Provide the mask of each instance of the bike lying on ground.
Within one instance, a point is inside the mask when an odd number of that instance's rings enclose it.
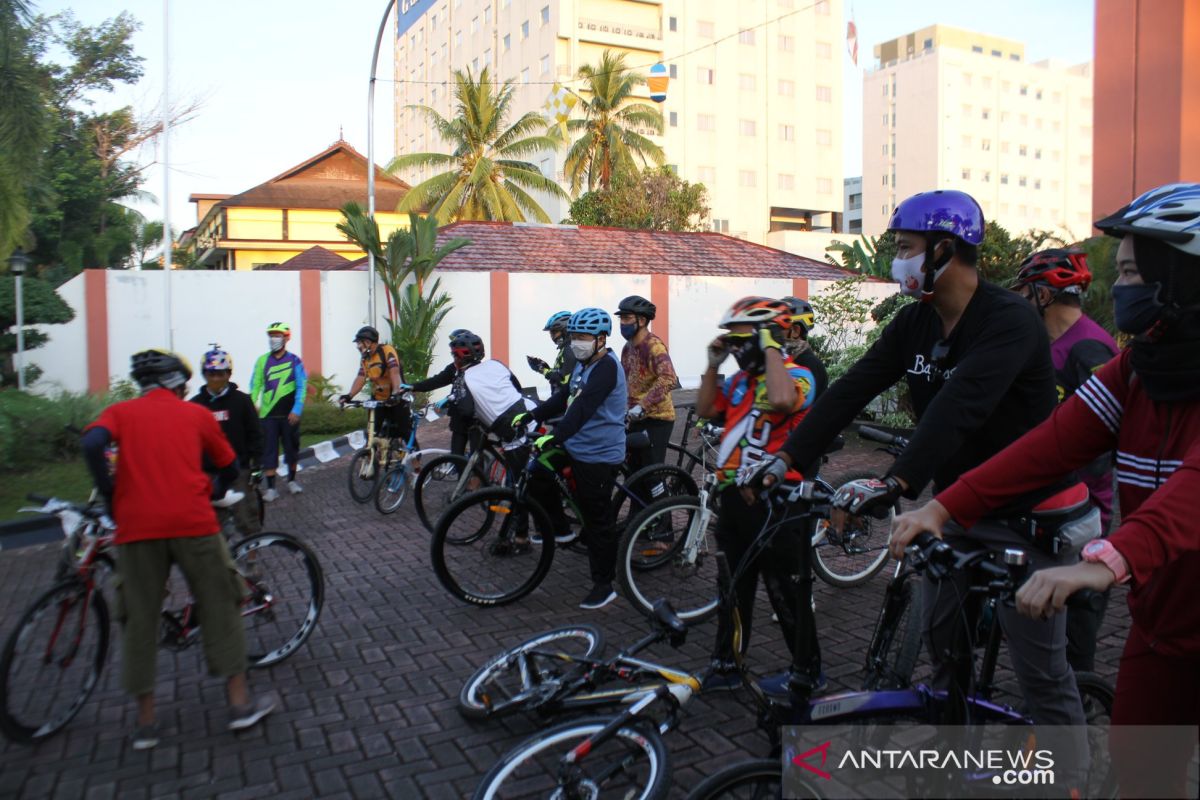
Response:
[[[113,567],[115,527],[98,505],[80,505],[32,494],[28,498],[43,505],[21,510],[58,516],[64,527],[63,557],[58,569],[65,576],[25,609],[0,652],[0,729],[12,742],[37,743],[59,732],[77,714],[98,684],[106,662],[111,622],[102,582]],[[285,533],[265,532],[231,543],[230,551],[244,587],[241,613],[245,626],[248,666],[254,668],[270,667],[294,654],[312,634],[323,606],[324,576],[317,557],[305,543]],[[160,646],[179,651],[193,645],[201,636],[192,599],[187,596],[179,607],[163,607],[160,632]]]

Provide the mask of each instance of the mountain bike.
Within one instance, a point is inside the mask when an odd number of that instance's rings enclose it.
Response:
[[[417,477],[414,492],[414,505],[424,527],[432,533],[442,512],[460,498],[483,487],[503,485],[507,479],[507,469],[503,449],[504,443],[499,437],[479,429],[478,444],[465,456],[447,453],[427,461]]]
[[[427,460],[447,454],[447,450],[435,448],[415,449],[417,431],[423,420],[437,420],[435,408],[431,405],[422,410],[413,408],[411,416],[410,433],[400,452],[393,450],[395,439],[389,440],[388,449],[378,468],[380,477],[374,495],[374,504],[377,510],[386,515],[396,512],[402,506],[411,485],[415,488]],[[411,395],[405,397],[411,403]]]
[[[490,486],[465,495],[449,506],[437,521],[431,543],[431,558],[436,576],[445,589],[462,601],[483,606],[503,605],[522,598],[536,588],[548,573],[555,553],[555,536],[549,515],[528,493],[528,483],[534,472],[548,472],[566,508],[568,518],[584,519],[573,499],[573,475],[558,471],[553,464],[564,452],[557,448],[544,452],[531,451],[524,468],[514,476],[512,486]],[[657,463],[617,479],[613,500],[614,516],[619,526],[626,515],[639,510],[664,495],[697,491],[689,475],[677,467]],[[644,432],[628,436],[635,441],[646,439]],[[541,534],[540,538],[529,535],[532,530]]]
[[[111,622],[102,582],[113,567],[115,527],[99,505],[80,505],[32,494],[28,498],[43,505],[21,510],[58,516],[64,527],[64,562],[71,565],[65,576],[25,608],[0,653],[0,729],[11,741],[36,744],[62,730],[80,710],[98,684],[106,662]],[[240,611],[245,625],[248,667],[267,668],[293,655],[313,633],[323,606],[324,579],[319,560],[307,545],[286,533],[265,532],[231,543],[230,551],[245,589]],[[191,597],[183,597],[179,605],[167,604],[161,612],[160,646],[180,651],[195,644],[200,634]]]

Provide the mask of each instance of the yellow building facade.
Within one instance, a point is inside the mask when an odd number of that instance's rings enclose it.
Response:
[[[335,226],[343,220],[339,208],[351,201],[367,206],[367,162],[365,157],[341,139],[322,152],[262,184],[236,195],[194,194],[189,199],[197,205],[197,227],[181,236],[180,246],[195,254],[197,268],[243,270],[277,266],[317,245],[353,261],[365,255],[357,246],[347,241]],[[408,224],[408,215],[393,211],[408,190],[408,185],[376,167],[376,217],[382,238]]]

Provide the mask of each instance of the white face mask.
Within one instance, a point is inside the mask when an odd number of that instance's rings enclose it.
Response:
[[[285,341],[284,337],[280,336],[270,336],[269,341],[270,351],[275,352],[283,348]]]
[[[578,361],[585,362],[594,355],[596,347],[596,341],[573,341],[571,343],[572,352]]]
[[[894,279],[899,283],[901,293],[905,295],[918,298],[922,296],[924,277],[922,270],[925,260],[925,253],[907,258],[894,258],[891,265],[891,272]]]

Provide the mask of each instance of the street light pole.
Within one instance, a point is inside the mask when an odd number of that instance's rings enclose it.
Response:
[[[26,387],[25,382],[23,294],[23,275],[32,260],[19,247],[8,260],[10,271],[14,275],[15,283],[16,337],[17,341],[16,361],[17,381],[18,390],[24,391]]]
[[[374,103],[377,63],[382,41],[395,0],[388,0],[379,28],[374,46],[371,65],[368,94],[367,148],[368,196],[368,216],[373,222],[375,213],[375,172],[374,149]],[[377,322],[376,309],[376,275],[375,258],[373,252],[368,252],[369,292],[369,325],[375,326]]]

